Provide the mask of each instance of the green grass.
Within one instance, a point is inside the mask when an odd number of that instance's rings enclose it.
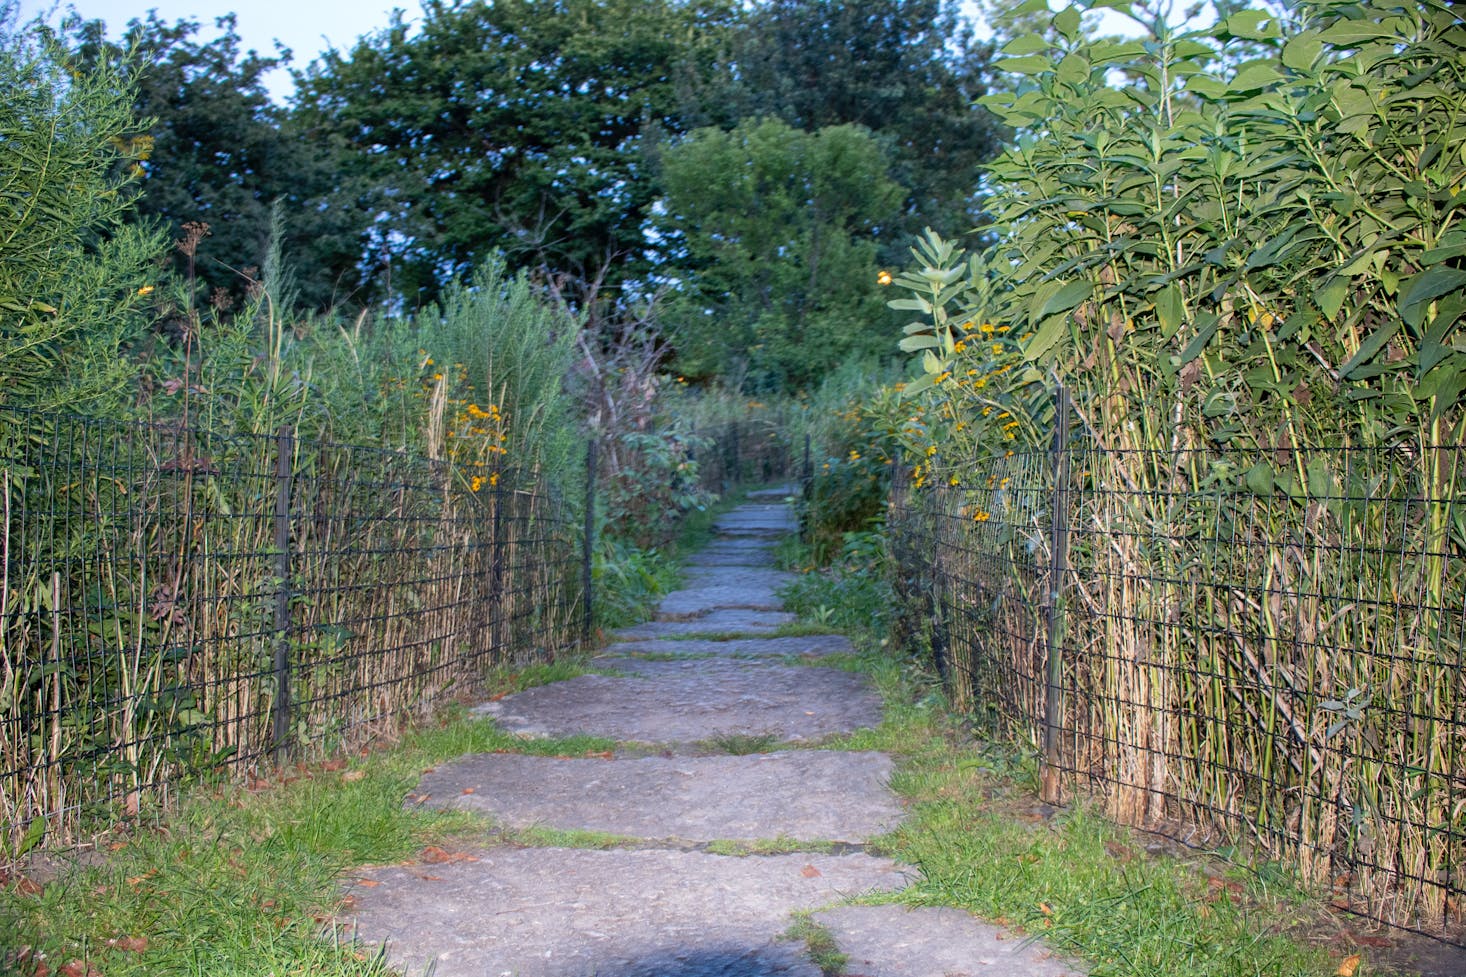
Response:
[[[804,944],[806,953],[813,964],[818,967],[823,977],[839,977],[845,973],[849,958],[841,952],[832,934],[824,927],[814,922],[808,913],[800,913],[785,933],[784,938]]]
[[[748,840],[715,840],[705,845],[704,850],[711,854],[733,857],[761,856],[796,853],[830,854],[836,850],[836,845],[832,842],[815,840],[803,841],[781,835],[773,838]]]
[[[881,726],[842,737],[825,748],[881,750],[898,758],[892,786],[912,807],[904,826],[869,846],[920,868],[922,879],[902,892],[876,898],[914,905],[959,907],[1087,961],[1091,977],[1326,977],[1338,964],[1289,934],[1304,935],[1323,915],[1322,906],[1292,889],[1261,884],[1249,869],[1206,858],[1185,860],[1148,855],[1127,831],[1090,812],[1083,804],[1057,811],[1038,804],[1038,765],[1033,757],[1003,745],[974,741],[951,715],[933,678],[913,665],[870,650],[860,656],[887,704]],[[837,667],[856,667],[850,656],[832,656]]]
[[[695,746],[702,752],[738,756],[745,756],[772,752],[780,747],[782,740],[775,734],[721,733],[698,742]]]
[[[380,960],[360,948],[321,938],[322,924],[339,907],[338,882],[352,866],[406,861],[427,846],[458,843],[475,823],[475,814],[404,807],[403,801],[425,769],[466,753],[502,751],[574,756],[601,753],[615,744],[593,737],[525,741],[459,713],[405,737],[395,748],[308,767],[292,767],[249,790],[237,786],[188,799],[155,829],[118,835],[98,866],[75,869],[29,896],[14,888],[0,889],[0,948],[33,947],[45,954],[53,973],[70,960],[84,960],[108,977],[155,974],[242,975],[248,974],[387,975]],[[610,840],[589,834],[526,831],[509,835],[517,843],[604,847]],[[12,956],[0,972],[35,973]]]

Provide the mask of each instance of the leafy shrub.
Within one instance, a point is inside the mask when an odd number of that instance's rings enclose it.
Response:
[[[657,549],[641,549],[627,541],[603,535],[598,540],[593,556],[592,571],[594,589],[595,625],[600,628],[611,629],[633,625],[649,619],[658,601],[677,586],[678,580],[677,568],[673,561]]]
[[[885,540],[880,532],[850,532],[844,534],[838,560],[825,569],[812,571],[799,576],[781,592],[786,608],[803,619],[852,635],[878,640],[886,635],[893,595],[885,574]]]

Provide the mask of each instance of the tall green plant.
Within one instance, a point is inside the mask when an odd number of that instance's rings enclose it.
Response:
[[[158,235],[125,224],[135,199],[134,175],[118,162],[133,163],[147,155],[147,143],[126,138],[138,129],[127,79],[112,65],[78,71],[62,48],[38,25],[16,28],[14,4],[0,8],[0,87],[6,94],[0,105],[0,405],[58,408],[104,407],[116,402],[131,371],[119,348],[141,324],[140,299],[155,286],[151,264],[162,248]]]

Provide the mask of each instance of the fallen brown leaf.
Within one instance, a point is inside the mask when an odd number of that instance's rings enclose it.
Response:
[[[344,772],[341,778],[343,782],[354,782],[362,780],[367,775],[364,770],[357,769]]]
[[[124,952],[142,953],[148,949],[149,943],[147,936],[123,936],[109,940],[107,945]]]
[[[370,888],[374,888],[381,885],[380,881],[369,879],[359,879],[357,884],[363,887]]]
[[[821,871],[811,864],[806,864],[801,870],[802,877],[811,878],[819,877],[822,875]]]

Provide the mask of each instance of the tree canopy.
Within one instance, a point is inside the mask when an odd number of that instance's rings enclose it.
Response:
[[[517,267],[535,267],[585,283],[626,281],[645,271],[651,247],[647,235],[657,191],[644,162],[647,144],[681,128],[677,108],[678,75],[695,69],[706,36],[726,21],[730,7],[720,0],[499,0],[491,4],[429,1],[416,34],[399,13],[387,30],[361,40],[350,53],[330,52],[302,76],[300,110],[313,130],[338,134],[354,153],[354,161],[383,189],[383,215],[372,244],[391,262],[392,288],[410,299],[429,297],[495,252],[503,252]]]
[[[883,222],[895,214],[904,191],[887,175],[887,161],[869,130],[847,124],[805,132],[774,118],[746,120],[730,131],[702,128],[665,154],[663,165],[668,210],[685,234],[687,269],[671,320],[678,367],[685,375],[735,377],[755,392],[806,387],[853,354],[875,355],[890,345],[888,316],[876,291],[876,241]]]

